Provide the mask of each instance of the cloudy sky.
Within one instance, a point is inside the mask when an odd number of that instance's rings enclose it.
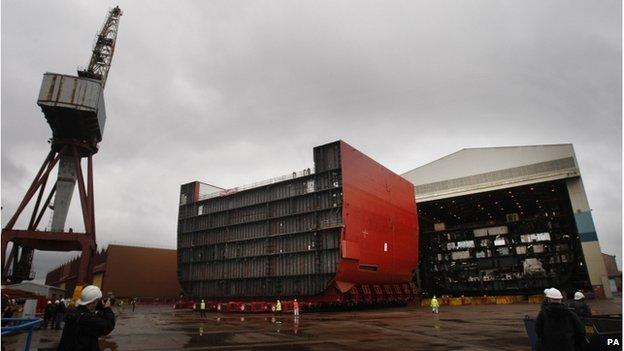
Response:
[[[180,1],[118,1],[123,11],[117,46],[105,93],[108,119],[103,141],[95,160],[97,238],[100,247],[112,242],[175,248],[176,226],[179,185],[196,179],[228,188],[312,167],[312,147],[341,138],[399,174],[465,147],[574,143],[603,251],[620,256],[622,239],[621,0],[590,1]],[[6,224],[48,150],[49,128],[35,102],[44,71],[72,74],[88,62],[94,38],[112,1],[26,1],[6,0],[1,4],[1,114],[1,156],[2,226]],[[45,253],[37,254],[34,264],[38,280],[52,267],[66,260],[69,254]],[[81,231],[79,206],[73,207],[67,224]]]

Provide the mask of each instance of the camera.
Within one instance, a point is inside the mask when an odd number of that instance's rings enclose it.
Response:
[[[101,298],[98,302],[96,306],[96,310],[100,310],[104,308],[105,304],[110,301],[110,306],[114,306],[115,302],[115,298],[114,295],[110,294],[108,296]]]

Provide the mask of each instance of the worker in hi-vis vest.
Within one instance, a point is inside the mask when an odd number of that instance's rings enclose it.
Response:
[[[432,309],[432,313],[438,314],[439,312],[439,303],[435,295],[434,295],[431,301],[430,305]]]
[[[205,309],[206,307],[205,302],[202,298],[200,305],[200,317],[205,317]]]

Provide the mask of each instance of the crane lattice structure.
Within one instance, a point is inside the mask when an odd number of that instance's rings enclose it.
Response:
[[[78,71],[78,76],[100,80],[102,83],[102,87],[104,87],[111,64],[115,48],[116,39],[118,31],[119,23],[122,12],[118,6],[110,10],[110,11],[103,26],[98,35],[93,49],[91,58],[87,69]]]
[[[80,285],[90,282],[92,278],[92,258],[96,250],[93,169],[93,155],[98,152],[98,144],[102,139],[106,116],[103,92],[113,56],[122,11],[117,7],[110,10],[96,40],[88,67],[78,71],[78,76],[72,76],[45,72],[37,102],[52,130],[51,149],[15,212],[3,230],[1,240],[3,257],[2,282],[10,284],[33,279],[32,263],[35,250],[54,251],[82,251],[76,284]],[[65,224],[72,195],[77,182],[79,192],[84,228],[84,232],[76,232],[71,228],[65,231]],[[14,229],[20,216],[37,193],[27,229]],[[47,209],[52,209],[51,227],[41,230],[37,229]],[[44,198],[50,173],[58,164],[58,177]],[[83,158],[87,158],[86,178],[81,164]],[[6,255],[10,241],[12,245],[10,253]]]

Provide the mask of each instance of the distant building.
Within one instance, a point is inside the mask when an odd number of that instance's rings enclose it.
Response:
[[[419,282],[422,289],[430,294],[478,295],[485,294],[540,294],[544,288],[555,286],[571,294],[576,289],[593,290],[598,296],[611,297],[610,285],[575,153],[572,144],[509,147],[475,148],[461,150],[401,175],[414,184],[420,227],[420,251]]]
[[[108,248],[97,253],[94,258],[93,284],[99,286],[105,294],[111,292],[117,297],[124,298],[138,297],[143,298],[150,298],[169,299],[178,297],[181,291],[177,276],[177,255],[175,249],[166,249],[116,245],[109,245]],[[51,271],[46,275],[46,284],[60,287],[66,291],[66,296],[71,296],[75,287],[79,262],[79,258],[75,258]]]
[[[616,256],[603,253],[602,254],[609,279],[611,290],[613,292],[622,292],[622,272],[618,269],[616,261]]]

